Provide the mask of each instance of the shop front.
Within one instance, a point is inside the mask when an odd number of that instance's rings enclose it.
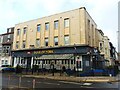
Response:
[[[15,68],[17,65],[18,64],[24,68],[32,68],[33,65],[38,65],[40,69],[44,68],[47,69],[51,69],[51,65],[54,65],[54,68],[58,70],[60,70],[64,65],[66,69],[69,69],[79,71],[83,71],[90,70],[93,66],[92,67],[93,63],[93,60],[92,62],[93,57],[94,56],[92,56],[94,52],[93,53],[94,49],[93,51],[94,48],[87,46],[67,46],[65,47],[60,47],[48,48],[36,49],[20,50],[12,51],[13,65]]]

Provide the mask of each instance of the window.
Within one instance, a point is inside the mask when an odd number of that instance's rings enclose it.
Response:
[[[23,34],[26,34],[27,28],[28,27],[24,27],[23,32]]]
[[[11,28],[9,28],[8,31],[9,34],[11,32]]]
[[[6,47],[6,53],[9,53],[10,47]]]
[[[16,44],[16,49],[20,48],[19,47],[19,41],[17,41]]]
[[[90,66],[89,63],[89,61],[86,61],[86,66]]]
[[[64,26],[65,28],[69,27],[69,18],[68,18],[64,20]]]
[[[64,41],[65,45],[69,45],[69,36],[64,36]]]
[[[9,39],[10,39],[10,34],[6,37]]]
[[[90,20],[88,18],[88,30],[90,30]]]
[[[23,43],[22,48],[25,48],[26,44],[26,42],[24,40]]]
[[[57,46],[58,44],[58,37],[54,37],[54,45]]]
[[[54,21],[54,29],[58,29],[58,20],[56,21]]]
[[[39,59],[38,64],[40,64],[40,60]]]
[[[20,29],[17,29],[17,34],[19,37],[20,33]]]
[[[45,38],[45,46],[48,46],[48,38]]]
[[[2,60],[2,64],[4,64],[4,60]]]
[[[42,64],[45,64],[45,60],[42,60]]]
[[[40,45],[40,40],[38,39],[36,39],[36,47],[39,47]]]
[[[5,64],[7,65],[8,64],[8,60],[5,60]]]
[[[45,23],[45,30],[49,30],[49,22],[47,23]]]
[[[71,60],[71,64],[74,64],[73,61],[74,60]]]
[[[41,28],[41,24],[38,24],[37,27],[37,32],[40,32]]]
[[[102,50],[102,43],[100,43],[100,50]]]

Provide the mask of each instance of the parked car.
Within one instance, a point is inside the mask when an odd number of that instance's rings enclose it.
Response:
[[[14,68],[9,65],[2,65],[0,68],[0,72],[14,72],[15,70],[15,68]]]

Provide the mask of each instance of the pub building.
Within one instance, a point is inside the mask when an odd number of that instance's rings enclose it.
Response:
[[[102,67],[103,65],[102,64],[103,62],[99,53],[100,53],[97,47],[99,47],[99,36],[96,30],[97,26],[96,24],[87,11],[85,7],[82,7],[77,9],[68,11],[61,13],[33,20],[28,21],[21,23],[19,23],[15,25],[14,36],[12,54],[12,66],[16,67],[17,63],[18,64],[25,68],[32,68],[33,65],[39,65],[39,68],[43,68],[50,69],[51,64],[53,64],[55,69],[60,70],[64,65],[66,69],[69,69],[79,71],[86,71],[95,68]]]

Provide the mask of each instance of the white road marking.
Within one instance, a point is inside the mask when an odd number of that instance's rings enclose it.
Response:
[[[45,84],[50,84],[55,85],[59,85],[61,84],[54,83],[42,82]]]
[[[74,82],[62,81],[58,81],[62,83],[67,83],[72,84],[83,85],[80,83]]]
[[[90,86],[88,85],[92,85],[92,83],[84,83],[83,85]]]

